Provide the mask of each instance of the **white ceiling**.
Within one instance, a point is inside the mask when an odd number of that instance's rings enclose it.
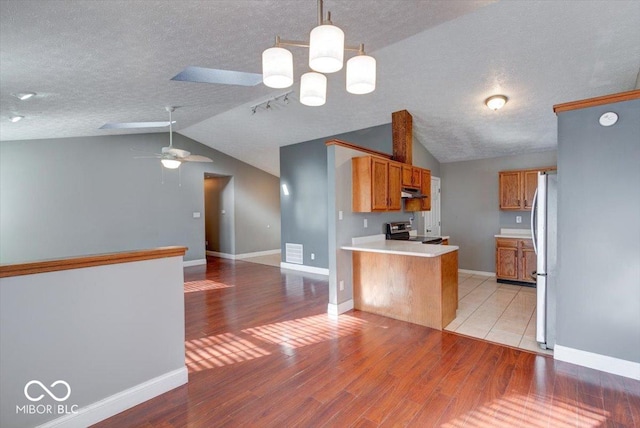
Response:
[[[279,176],[278,147],[390,122],[391,112],[407,108],[414,116],[414,135],[441,163],[549,149],[556,147],[556,119],[551,108],[553,104],[633,89],[640,66],[640,1],[527,1],[325,0],[325,11],[331,10],[333,22],[345,31],[347,45],[362,43],[378,63],[377,91],[360,97],[344,91],[344,70],[329,76],[328,102],[322,107],[307,107],[295,102],[251,115],[251,106],[287,91],[258,86],[246,87],[170,81],[172,77],[188,65],[261,73],[261,52],[272,45],[274,37],[305,40],[317,20],[316,0],[114,1],[0,1],[0,140],[16,140],[120,134],[133,130],[98,130],[105,122],[166,121],[165,105],[183,106],[174,113],[178,132],[269,172]],[[510,97],[504,109],[493,113],[482,104],[485,98],[498,92]],[[307,50],[292,47],[297,77],[306,70]],[[11,93],[37,91],[37,98],[19,102]],[[7,119],[15,113],[26,117],[15,125]]]

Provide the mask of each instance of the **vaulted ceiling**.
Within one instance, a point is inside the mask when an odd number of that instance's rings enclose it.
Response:
[[[328,76],[327,103],[321,107],[306,107],[296,101],[300,73],[307,71],[307,49],[292,48],[296,80],[289,105],[277,101],[269,111],[261,108],[253,115],[250,107],[286,92],[259,85],[251,87],[173,81],[169,79],[189,65],[261,73],[261,51],[272,46],[275,35],[288,39],[308,40],[308,33],[317,23],[316,0],[106,1],[0,1],[0,139],[4,141],[120,134],[138,132],[167,132],[167,128],[147,130],[100,130],[105,122],[167,121],[166,105],[181,106],[174,114],[177,132],[278,176],[280,146],[390,122],[391,112],[407,108],[414,116],[414,135],[441,163],[556,148],[556,119],[552,110],[553,104],[634,89],[640,65],[640,1],[530,1],[324,0],[325,11],[331,10],[333,22],[344,30],[348,45],[364,43],[368,53],[377,59],[377,89],[371,94],[358,96],[346,93],[344,70]],[[482,104],[488,96],[499,93],[509,97],[509,103],[496,113]],[[20,101],[11,94],[28,91],[38,93],[32,100]],[[18,114],[26,118],[13,124],[8,117]]]

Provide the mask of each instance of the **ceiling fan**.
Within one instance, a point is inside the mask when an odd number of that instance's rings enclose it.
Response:
[[[172,124],[175,123],[172,119],[172,112],[175,111],[175,107],[171,106],[165,108],[169,113],[169,123],[168,121],[170,142],[169,147],[163,147],[160,154],[154,154],[153,156],[135,157],[138,158],[153,158],[160,159],[162,164],[165,168],[172,169],[179,168],[183,162],[213,162],[213,160],[207,157],[199,155],[192,155],[189,151],[173,147],[172,140]]]

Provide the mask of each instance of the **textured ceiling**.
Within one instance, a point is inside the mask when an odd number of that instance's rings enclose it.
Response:
[[[278,176],[280,146],[390,122],[391,112],[407,108],[414,116],[414,135],[441,163],[548,149],[556,147],[556,123],[552,104],[632,89],[640,66],[640,1],[492,1],[325,0],[325,11],[331,10],[334,23],[345,31],[347,45],[362,43],[378,62],[377,90],[371,94],[357,97],[344,91],[344,71],[329,75],[328,101],[323,107],[305,107],[296,102],[252,115],[249,107],[288,90],[273,90],[262,85],[246,87],[170,81],[172,77],[189,65],[260,73],[262,51],[272,45],[274,36],[305,41],[316,22],[316,0],[250,1],[237,0],[195,1],[0,1],[0,140],[8,140],[122,134],[132,130],[98,130],[105,122],[166,121],[165,105],[183,106],[174,113],[176,131]],[[497,113],[483,106],[483,99],[498,92],[509,96],[509,103]],[[297,77],[306,70],[306,49],[292,48]],[[37,98],[20,102],[9,94],[28,91],[38,92]],[[25,115],[25,119],[15,124],[7,120],[13,114]]]

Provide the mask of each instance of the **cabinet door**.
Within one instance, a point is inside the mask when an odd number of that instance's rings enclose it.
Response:
[[[421,200],[421,211],[431,211],[431,174],[430,170],[423,169],[419,172],[421,172],[421,193],[427,197]]]
[[[379,211],[386,211],[389,204],[388,185],[389,181],[388,170],[388,161],[375,157],[371,157],[372,185],[371,189],[372,193],[372,210]],[[400,193],[398,191],[398,197],[400,197]]]
[[[411,172],[412,170],[412,183],[413,187],[420,189],[421,187],[422,169],[417,167],[412,167]]]
[[[499,187],[500,209],[505,210],[518,210],[522,209],[521,185],[522,175],[520,171],[505,171],[499,173]]]
[[[518,240],[514,239],[506,239],[498,238],[496,241],[496,277],[502,279],[515,280],[519,280],[518,269]]]
[[[524,196],[523,207],[527,210],[531,210],[533,202],[533,198],[537,187],[538,171],[537,170],[533,171],[523,171],[523,186]]]
[[[388,197],[389,199],[388,210],[401,210],[401,198],[402,176],[402,165],[396,162],[388,162]]]
[[[521,244],[521,268],[519,274],[522,281],[530,282],[535,284],[536,280],[535,277],[530,276],[537,268],[537,257],[534,250],[531,240],[522,240],[520,246]]]
[[[405,187],[412,187],[412,168],[410,165],[406,164],[402,164],[402,186]]]

